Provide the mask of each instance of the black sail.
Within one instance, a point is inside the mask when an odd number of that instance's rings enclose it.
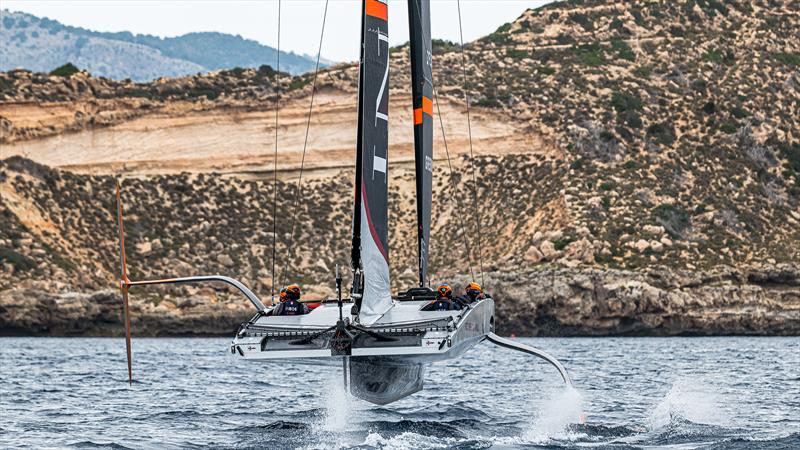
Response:
[[[353,265],[363,270],[363,289],[359,312],[359,320],[368,325],[376,320],[391,307],[392,302],[390,290],[388,247],[388,80],[389,65],[388,12],[387,0],[364,0],[362,20],[362,48],[359,81],[359,125],[357,146],[355,208],[354,214]]]
[[[418,243],[418,271],[420,286],[427,285],[427,274],[431,217],[433,149],[433,118],[432,53],[430,27],[430,0],[409,0],[410,47],[412,79],[412,96],[414,112],[414,133],[417,207]]]

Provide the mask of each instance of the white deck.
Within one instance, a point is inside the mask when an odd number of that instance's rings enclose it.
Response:
[[[254,324],[258,326],[265,326],[277,328],[298,329],[306,328],[310,331],[330,327],[337,322],[339,316],[338,305],[334,302],[324,304],[313,310],[309,314],[293,316],[268,316],[260,317]],[[405,302],[394,302],[392,308],[370,327],[393,327],[416,322],[456,317],[463,312],[459,310],[453,311],[420,311],[421,308],[429,303],[428,301],[409,301]],[[352,303],[345,303],[342,314],[346,317],[350,317],[350,311],[353,305]]]

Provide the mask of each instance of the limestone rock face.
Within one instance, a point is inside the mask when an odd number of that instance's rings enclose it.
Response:
[[[502,334],[546,336],[593,335],[797,335],[800,331],[800,266],[782,266],[777,268],[731,269],[703,273],[658,269],[643,272],[597,269],[554,269],[487,273],[485,285],[495,300],[497,331]],[[51,294],[31,287],[0,291],[0,334],[120,336],[123,332],[121,299],[117,291],[100,291],[89,294]],[[252,305],[227,289],[212,290],[204,288],[175,300],[163,296],[157,304],[139,295],[131,296],[133,332],[138,335],[231,335],[253,312]],[[310,285],[306,295],[325,295],[327,287]],[[467,283],[467,279],[455,279],[453,285],[456,290]]]
[[[235,263],[233,259],[228,255],[223,253],[218,255],[217,256],[217,261],[224,266],[229,267],[233,266]]]
[[[556,259],[560,254],[560,252],[556,250],[554,245],[551,241],[547,240],[542,243],[539,248],[541,252],[545,259],[552,261]]]
[[[498,332],[525,335],[704,335],[724,334],[745,335],[795,335],[800,332],[800,266],[773,269],[730,270],[699,274],[660,268],[643,273],[617,270],[580,269],[551,269],[512,274],[493,274],[487,283],[496,301]]]
[[[535,246],[531,246],[526,252],[524,257],[526,262],[534,264],[539,263],[545,256]]]
[[[122,300],[118,291],[100,291],[89,294],[53,294],[34,289],[12,289],[0,292],[0,335],[105,336],[120,336],[124,334],[124,325],[122,319]],[[220,304],[201,296],[183,298],[178,301],[163,300],[157,305],[133,294],[130,298],[132,331],[134,335],[145,336],[193,335],[231,335],[235,333],[240,323],[247,320],[253,313],[252,307],[246,300],[242,302],[238,298]]]

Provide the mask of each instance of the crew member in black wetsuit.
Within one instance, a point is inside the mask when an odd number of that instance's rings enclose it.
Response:
[[[457,310],[461,309],[461,305],[454,301],[452,294],[452,288],[448,285],[444,284],[437,287],[436,298],[434,301],[422,308],[423,311],[440,311]]]
[[[285,288],[286,293],[284,301],[281,295],[282,301],[273,309],[272,316],[293,315],[299,315],[308,314],[310,311],[307,306],[300,302],[301,293],[299,285],[293,284]]]
[[[479,284],[475,282],[471,282],[466,286],[465,291],[465,295],[460,296],[456,300],[459,304],[464,305],[470,304],[486,298],[482,288]]]

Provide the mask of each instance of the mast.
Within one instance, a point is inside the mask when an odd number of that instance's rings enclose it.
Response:
[[[430,0],[408,0],[410,36],[410,54],[412,77],[412,99],[414,111],[414,132],[418,243],[418,267],[419,283],[422,288],[427,284],[427,276],[431,215],[432,192],[433,138],[433,122],[432,113],[433,109],[432,60],[432,47],[430,25]]]
[[[388,22],[388,0],[362,0],[362,15],[361,52],[359,78],[359,121],[356,154],[355,199],[354,205],[352,263],[357,274],[360,268],[363,279],[363,289],[355,279],[353,289],[360,323],[370,325],[391,307],[392,302],[390,290],[388,247],[388,87],[389,61]]]

